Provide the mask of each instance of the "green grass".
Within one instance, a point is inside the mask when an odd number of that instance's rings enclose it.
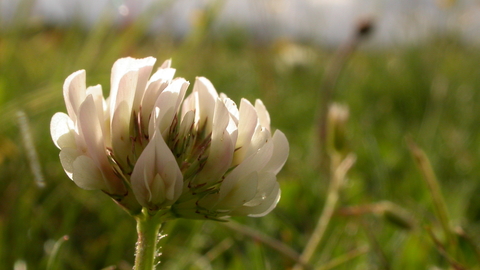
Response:
[[[111,65],[116,59],[126,56],[140,57],[155,56],[160,62],[171,57],[178,76],[194,81],[195,76],[207,76],[219,92],[224,92],[237,102],[243,97],[251,100],[262,99],[269,110],[274,127],[284,131],[289,139],[291,150],[288,162],[278,177],[282,190],[282,198],[275,211],[263,218],[234,218],[239,222],[280,241],[301,253],[311,235],[325,201],[329,181],[319,165],[315,117],[324,68],[332,59],[333,51],[313,45],[301,45],[309,57],[303,62],[288,66],[281,56],[294,43],[281,41],[260,45],[245,33],[235,31],[222,37],[215,36],[201,27],[181,42],[167,34],[146,36],[141,24],[126,25],[120,30],[102,22],[89,32],[75,26],[63,28],[21,24],[0,32],[0,228],[0,269],[12,269],[15,263],[25,262],[29,269],[46,269],[54,244],[65,235],[70,239],[62,243],[50,263],[51,269],[100,269],[110,266],[128,270],[132,266],[136,236],[134,220],[101,192],[81,190],[65,175],[58,159],[58,151],[49,137],[49,120],[56,111],[65,111],[62,94],[62,85],[65,78],[77,69],[86,69],[88,86],[100,83],[108,90]],[[412,215],[416,225],[412,230],[405,230],[379,215],[371,214],[345,216],[336,211],[311,263],[318,267],[358,249],[366,251],[332,269],[425,269],[434,265],[446,270],[449,264],[425,229],[430,227],[442,243],[443,235],[426,185],[408,149],[405,137],[410,136],[425,150],[439,179],[452,226],[463,229],[472,243],[460,238],[451,255],[470,270],[480,263],[474,249],[480,242],[480,134],[480,54],[477,49],[452,38],[441,37],[421,45],[359,50],[350,58],[337,83],[333,100],[350,106],[350,117],[347,134],[349,149],[357,155],[357,162],[348,175],[348,181],[340,193],[339,207],[364,206],[387,200],[401,206]],[[177,220],[167,223],[163,233],[169,235],[162,239],[161,269],[289,269],[295,263],[257,240],[212,221]],[[46,184],[44,188],[39,188],[31,171],[26,149],[22,141],[16,114],[20,110],[26,113]]]

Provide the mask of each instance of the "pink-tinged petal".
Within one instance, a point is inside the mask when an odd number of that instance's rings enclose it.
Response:
[[[222,184],[220,188],[220,199],[223,199],[237,183],[241,179],[247,175],[255,171],[260,171],[267,163],[271,156],[273,152],[273,143],[267,143],[255,154],[248,157],[227,175]]]
[[[274,146],[272,156],[268,163],[263,170],[266,171],[270,171],[276,174],[281,170],[287,159],[289,154],[289,144],[287,139],[285,135],[280,130],[276,130],[271,140]]]
[[[165,184],[166,189],[166,193],[165,197],[169,200],[169,204],[176,200],[180,197],[182,191],[183,185],[183,176],[181,171],[179,167],[173,154],[161,136],[154,136],[157,138],[154,138],[156,150],[156,167],[158,171],[162,177]]]
[[[80,107],[78,120],[79,134],[84,138],[88,152],[92,158],[97,164],[101,162],[100,160],[102,156],[106,157],[104,145],[101,125],[99,121],[95,104],[93,98],[90,94]]]
[[[148,85],[154,81],[167,82],[169,83],[173,78],[175,74],[176,70],[176,69],[170,67],[171,61],[172,60],[166,60],[149,79]]]
[[[154,79],[155,73],[150,80],[146,90],[145,90],[143,98],[141,104],[141,110],[140,108],[141,116],[142,126],[145,130],[148,126],[153,108],[156,101],[158,97],[169,84],[169,81],[163,80],[165,79],[160,77]]]
[[[148,128],[148,134],[151,139],[157,131],[159,123],[158,125],[158,123],[160,112],[160,108],[158,107],[154,107],[151,114],[149,121]]]
[[[199,129],[206,128],[206,132],[209,133],[212,129],[212,125],[216,101],[218,97],[218,95],[215,89],[209,80],[203,77],[197,77],[194,85],[193,92],[198,92],[198,98],[196,106],[196,122]]]
[[[137,60],[138,66],[139,72],[138,70],[138,75],[137,86],[135,90],[135,97],[133,101],[133,110],[137,111],[138,112],[142,98],[143,98],[144,92],[146,89],[147,84],[154,64],[155,64],[156,60],[156,59],[152,57],[148,57],[146,58]]]
[[[237,107],[236,103],[222,93],[220,96],[221,99],[224,103],[228,110],[231,115],[233,122],[234,120],[235,125],[238,125],[239,113],[238,107]]]
[[[101,171],[98,168],[95,163],[91,158],[84,155],[79,155],[73,163],[73,176],[72,180],[80,187],[87,190],[97,190],[95,189],[105,190],[106,188]]]
[[[99,85],[91,86],[87,87],[85,92],[87,96],[88,95],[92,95],[96,101],[97,98],[103,99],[103,94],[101,85],[97,84]]]
[[[257,99],[255,103],[255,107],[259,120],[259,124],[263,127],[270,131],[270,117],[268,112],[262,101],[259,99]]]
[[[227,127],[227,131],[230,135],[231,140],[234,146],[235,144],[236,146],[236,142],[238,137],[238,130],[236,128],[232,128],[232,121],[230,117],[230,121],[228,126]],[[233,155],[232,156],[233,158]]]
[[[183,177],[181,172],[172,153],[159,133],[155,133],[152,139],[146,147],[137,161],[131,176],[132,189],[140,204],[151,209],[155,209],[161,207],[171,205],[178,199],[181,194],[183,185]]]
[[[191,128],[192,128],[194,123],[195,113],[194,111],[189,111],[184,115],[182,120],[180,126],[178,133],[179,134],[179,138],[186,138],[190,132]]]
[[[260,172],[258,178],[258,184],[256,193],[254,198],[243,205],[250,207],[256,206],[263,202],[272,192],[277,185],[276,176],[276,175],[270,172]]]
[[[50,126],[51,136],[53,141],[57,147],[57,148],[61,149],[65,147],[69,147],[76,148],[75,137],[74,124],[68,115],[64,113],[56,113],[51,120]]]
[[[84,139],[90,156],[101,173],[103,177],[102,179],[104,188],[103,190],[112,195],[123,195],[126,193],[126,189],[121,179],[116,175],[111,166],[107,156],[100,119],[99,120],[95,102],[92,95],[89,95],[81,105],[78,118],[79,122],[80,134]]]
[[[196,106],[198,98],[198,92],[193,92],[185,98],[181,109],[181,118],[183,119],[184,116],[190,111],[196,111]],[[196,122],[198,118],[198,117],[196,115],[195,120]]]
[[[97,111],[97,117],[99,120],[101,124],[102,130],[102,134],[108,134],[109,132],[109,128],[110,128],[108,124],[105,120],[106,103],[103,97],[102,89],[101,85],[95,85],[97,86],[92,86],[87,88],[86,93],[87,96],[92,96],[93,99],[95,103],[96,113]]]
[[[224,195],[220,194],[220,198],[222,198],[215,206],[216,209],[221,210],[229,210],[237,208],[241,206],[255,197],[257,191],[258,177],[257,172],[253,172],[249,174],[238,180],[236,184],[230,189],[228,193]]]
[[[237,151],[235,153],[234,160],[233,164],[238,164],[244,159],[246,154],[257,125],[258,119],[255,109],[248,100],[242,98],[239,112],[238,135],[235,148],[236,147]]]
[[[64,83],[63,88],[63,93],[67,111],[69,115],[73,122],[77,122],[76,121],[78,110],[81,104],[85,98],[86,80],[86,74],[85,70],[80,70],[75,72],[68,76]]]
[[[132,144],[129,132],[130,132],[131,111],[129,109],[127,102],[122,102],[117,108],[111,120],[111,143],[114,155],[124,168],[128,168],[129,164],[128,165],[127,159],[131,153],[131,146]]]
[[[155,113],[150,117],[155,117],[155,123],[156,125],[154,130],[159,129],[162,134],[163,134],[164,129],[168,129],[170,126],[174,116],[176,113],[175,109],[175,105],[177,100],[178,93],[174,91],[170,84],[158,97],[154,106]]]
[[[126,58],[122,58],[116,61],[112,67],[111,86],[111,90],[110,95],[112,98],[112,103],[116,104],[120,103],[123,98],[119,97],[121,90],[122,84],[125,82],[122,82],[124,76],[129,73],[134,73],[135,82],[133,87],[129,88],[132,97],[129,100],[133,108],[137,110],[141,100],[147,84],[149,76],[156,59],[152,57],[148,57],[143,59],[136,59],[129,57]],[[113,108],[112,112],[116,110],[116,108]]]
[[[159,68],[160,69],[169,69],[171,66],[171,61],[172,63],[171,59],[166,59],[168,60],[165,60]],[[172,76],[173,78],[173,75]]]
[[[73,179],[73,163],[80,154],[78,150],[74,148],[72,148],[66,147],[61,150],[59,155],[60,161],[65,172],[70,179]]]
[[[206,187],[222,179],[221,178],[231,166],[234,150],[234,144],[229,133],[227,131],[227,127],[230,120],[230,116],[228,110],[220,99],[217,100],[213,123],[212,138],[207,160],[202,170],[197,175],[195,179],[196,184],[207,184]]]
[[[239,113],[238,109],[236,105],[232,100],[227,97],[222,93],[221,95],[220,93],[220,98],[223,102],[228,110],[229,111],[230,117],[229,123],[227,127],[227,131],[231,136],[232,140],[236,146],[236,144],[238,135],[238,123]]]
[[[175,104],[175,109],[177,113],[178,113],[180,109],[180,105],[181,105],[185,97],[186,92],[190,84],[189,82],[182,78],[178,78],[173,81],[172,84],[176,85],[177,84],[181,85],[180,87],[176,105]]]
[[[133,192],[140,204],[146,207],[149,207],[152,200],[152,195],[151,186],[156,174],[155,167],[155,147],[153,142],[150,142],[146,147],[137,161],[132,173],[130,180]]]
[[[272,211],[276,206],[280,198],[281,193],[279,187],[278,182],[276,182],[272,192],[263,200],[261,204],[253,207],[243,206],[234,210],[231,213],[232,216],[243,216],[247,215],[251,217],[260,217],[264,216]]]
[[[171,201],[176,201],[181,194],[181,189],[183,186],[182,181],[178,181],[183,177],[178,173],[179,169],[177,164],[175,160],[171,160],[166,163],[163,171],[160,175],[163,183],[163,196],[166,200]]]
[[[176,79],[160,94],[155,104],[155,108],[158,108],[158,114],[155,115],[156,118],[155,121],[156,124],[155,129],[159,129],[165,139],[168,134],[169,130],[174,119],[178,112],[180,104],[183,100],[186,91],[188,87],[189,83],[182,79]]]
[[[249,145],[246,147],[244,157],[247,157],[251,155],[256,153],[261,147],[268,142],[271,137],[269,130],[259,125],[258,124],[252,137]]]
[[[149,204],[156,205],[162,205],[166,200],[165,182],[164,182],[162,177],[158,174],[155,174],[154,178],[152,180],[149,184],[150,185],[148,188],[150,192],[150,197],[148,201]]]
[[[135,96],[135,89],[137,85],[138,79],[138,70],[134,70],[126,73],[121,77],[119,81],[116,89],[112,89],[110,95],[110,102],[112,103],[110,109],[110,116],[113,120],[114,114],[117,110],[120,104],[126,104],[122,106],[128,105],[126,108],[129,112],[130,115],[132,112],[133,101]]]
[[[170,130],[174,117],[176,114],[174,108],[175,107],[166,107],[161,109],[160,108],[158,115],[157,114],[156,128],[157,132],[159,132],[166,140],[168,136],[170,131]]]

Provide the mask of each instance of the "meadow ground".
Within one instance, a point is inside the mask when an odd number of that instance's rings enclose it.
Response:
[[[58,159],[58,150],[51,141],[49,130],[50,117],[57,111],[65,111],[62,93],[63,80],[79,68],[87,70],[87,85],[102,84],[105,92],[109,89],[110,68],[116,59],[126,56],[138,57],[155,56],[159,62],[171,58],[178,75],[194,82],[195,76],[204,76],[210,79],[217,89],[238,102],[242,96],[252,101],[261,98],[270,112],[273,127],[282,130],[290,141],[290,158],[278,176],[283,196],[274,212],[262,218],[234,218],[235,224],[242,224],[260,234],[276,239],[300,254],[305,248],[321,214],[328,194],[329,174],[320,161],[317,115],[320,107],[326,67],[333,61],[336,49],[285,40],[262,43],[245,33],[233,31],[220,37],[212,35],[206,27],[200,27],[182,40],[167,34],[145,35],[141,22],[115,29],[107,24],[101,24],[89,31],[76,26],[58,27],[19,24],[10,29],[0,31],[0,223],[0,269],[25,269],[92,269],[131,269],[136,240],[135,221],[101,192],[81,190],[65,175]],[[324,235],[310,262],[314,269],[425,269],[436,266],[442,269],[479,269],[480,219],[480,55],[478,48],[461,42],[454,37],[439,37],[420,44],[375,49],[360,47],[347,61],[335,86],[331,101],[349,106],[350,118],[346,127],[346,151],[356,154],[356,161],[339,192],[339,199]],[[253,237],[244,227],[236,229],[216,221],[193,221],[180,219],[165,224],[160,269],[290,269],[296,262],[267,245],[263,238]],[[407,137],[426,152],[440,185],[440,193],[429,189],[428,175],[424,177],[409,149]],[[42,174],[31,172],[33,147],[24,142],[26,133],[32,138]]]

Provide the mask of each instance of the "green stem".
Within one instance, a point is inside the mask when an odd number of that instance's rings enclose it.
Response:
[[[135,263],[134,270],[155,270],[155,261],[157,256],[159,235],[159,231],[162,226],[164,220],[163,220],[161,215],[152,216],[144,209],[141,214],[135,217],[137,224],[137,230],[138,238],[136,246]]]
[[[338,161],[334,160],[332,165],[332,179],[330,183],[325,204],[322,213],[312,234],[305,248],[300,257],[299,263],[300,262],[308,265],[308,264],[319,244],[327,228],[335,209],[339,196],[339,192],[345,180],[346,174],[355,162],[356,158],[354,154],[349,154],[346,158],[337,165]],[[293,269],[298,270],[305,269],[301,264],[297,263]]]
[[[407,137],[407,141],[409,145],[412,154],[421,172],[429,190],[431,196],[434,209],[436,215],[439,220],[449,245],[448,244],[448,248],[453,252],[456,248],[457,242],[454,234],[450,225],[450,221],[447,208],[447,205],[442,194],[439,182],[436,176],[432,166],[427,156],[424,151],[415,144],[411,138]]]

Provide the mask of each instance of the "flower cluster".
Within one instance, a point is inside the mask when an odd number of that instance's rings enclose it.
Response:
[[[112,69],[110,96],[104,100],[101,85],[86,87],[86,72],[82,70],[73,73],[65,80],[63,92],[68,114],[56,113],[51,120],[51,135],[60,152],[60,160],[67,175],[80,187],[86,189],[100,189],[134,214],[143,207],[154,213],[159,210],[166,211],[176,217],[200,219],[215,219],[235,215],[263,216],[275,207],[281,195],[276,176],[286,161],[289,149],[288,141],[283,133],[278,130],[271,134],[269,114],[261,101],[257,99],[254,105],[242,98],[239,108],[227,95],[217,93],[210,81],[202,77],[196,79],[192,93],[185,97],[189,82],[182,78],[174,78],[175,69],[170,67],[171,62],[167,60],[150,77],[156,58],[149,57],[143,59],[123,58],[116,61]]]

